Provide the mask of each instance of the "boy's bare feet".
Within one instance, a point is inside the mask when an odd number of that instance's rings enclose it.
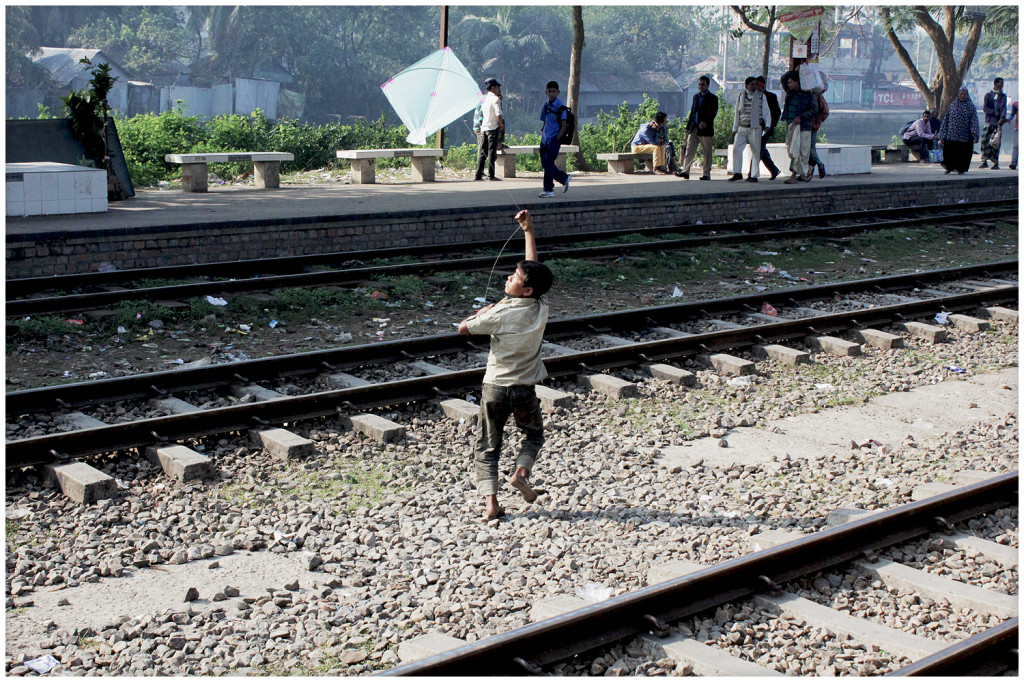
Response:
[[[485,522],[500,518],[505,516],[505,510],[498,504],[496,495],[487,495],[485,498],[485,513],[482,521]]]
[[[518,467],[513,475],[507,479],[507,482],[520,491],[524,499],[528,503],[532,503],[537,499],[538,494],[529,484],[527,478],[529,474],[528,470],[524,467]]]

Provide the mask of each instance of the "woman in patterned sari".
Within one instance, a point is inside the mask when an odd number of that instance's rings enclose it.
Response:
[[[975,143],[979,142],[980,132],[976,107],[970,98],[966,87],[961,87],[957,97],[951,104],[942,122],[938,136],[943,145],[943,164],[946,174],[956,171],[959,175],[968,172]]]

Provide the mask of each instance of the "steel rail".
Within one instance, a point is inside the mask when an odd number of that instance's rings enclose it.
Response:
[[[994,676],[1011,669],[1017,669],[1019,665],[1018,641],[1019,633],[1019,617],[1014,617],[1000,624],[898,670],[891,672],[886,676],[958,676],[963,677]]]
[[[486,256],[314,272],[162,286],[121,291],[110,291],[10,300],[6,302],[6,315],[10,317],[77,312],[98,309],[128,300],[178,300],[207,295],[222,295],[278,289],[352,285],[371,282],[371,277],[396,277],[434,273],[483,271],[496,266],[513,268],[521,258],[517,253],[493,258]],[[639,252],[685,249],[711,245],[748,244],[755,236],[747,233],[736,233],[634,243],[546,251],[547,260],[558,258],[593,259]],[[884,224],[856,225],[791,229],[755,235],[761,239],[783,239],[803,237],[828,237],[887,226],[905,226],[913,220],[900,220]],[[966,219],[957,215],[957,222]]]
[[[342,410],[360,410],[410,403],[462,392],[479,384],[484,372],[483,367],[461,371],[277,399],[204,411],[15,440],[5,442],[6,467],[10,469],[49,464],[67,459],[151,445],[156,441],[171,441],[335,414]],[[1018,287],[1005,287],[1000,289],[845,312],[736,329],[658,340],[544,358],[549,376],[555,377],[633,365],[644,362],[684,357],[800,338],[810,334],[820,335],[913,317],[934,315],[938,312],[970,309],[982,304],[1016,300]],[[437,342],[447,337],[429,337],[421,340]],[[237,370],[237,364],[227,365],[225,371]],[[156,397],[152,386],[148,396]]]
[[[238,383],[240,375],[248,380],[307,375],[327,371],[339,371],[372,363],[380,364],[476,348],[472,339],[454,334],[445,334],[243,361],[190,369],[182,369],[18,391],[7,393],[8,412],[23,414],[48,411],[59,405],[72,408],[112,401],[156,397],[176,391],[209,389]],[[603,332],[670,324],[702,315],[742,313],[759,310],[763,301],[794,303],[867,290],[896,290],[917,285],[1017,271],[1018,261],[1004,261],[973,266],[849,281],[760,293],[551,320],[547,325],[545,339],[554,340],[592,330]]]
[[[124,271],[115,273],[94,273],[7,281],[7,317],[74,312],[95,309],[128,300],[174,300],[213,294],[224,294],[290,288],[353,284],[369,281],[372,276],[400,276],[433,272],[471,271],[485,269],[496,264],[511,267],[519,258],[511,255],[495,259],[485,256],[427,261],[416,263],[326,270],[312,273],[295,273],[301,264],[294,261],[299,257]],[[943,216],[906,217],[889,221],[779,230],[752,235],[745,230],[750,226],[743,223],[726,223],[714,226],[701,225],[709,235],[655,240],[649,242],[547,250],[547,258],[596,258],[638,251],[676,250],[718,244],[749,243],[752,239],[823,238],[855,232],[924,223],[960,222],[979,217],[1016,216],[1016,209],[1002,205],[983,214],[972,213]],[[121,291],[105,291],[30,298],[24,297],[48,290],[132,283],[142,278],[192,277],[216,272],[219,277],[241,277],[245,278],[170,285]],[[608,234],[665,234],[665,228],[647,228],[639,230],[567,235],[549,239],[577,242],[595,241],[608,238]],[[291,274],[265,274],[281,268],[283,259],[292,263]],[[411,249],[387,249],[408,258]],[[475,244],[466,244],[457,250],[463,253],[473,250]],[[357,252],[335,255],[339,258],[355,256]],[[438,247],[430,247],[433,254],[438,252]],[[711,234],[720,231],[730,234]]]
[[[521,675],[548,664],[649,631],[666,631],[668,624],[726,603],[774,589],[784,582],[853,560],[891,545],[896,544],[1004,506],[1017,504],[1018,472],[1013,472],[835,527],[759,552],[743,556],[683,577],[650,586],[603,602],[532,624],[380,673],[386,676],[416,676]]]

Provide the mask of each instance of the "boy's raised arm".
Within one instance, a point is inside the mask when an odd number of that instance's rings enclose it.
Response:
[[[517,213],[515,217],[524,233],[525,237],[525,260],[538,261],[538,257],[532,219],[528,211],[524,209]]]

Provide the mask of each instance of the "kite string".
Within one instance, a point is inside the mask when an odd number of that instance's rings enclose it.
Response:
[[[516,228],[503,245],[491,268],[483,297],[485,300],[489,290],[492,276],[495,268],[505,248],[509,242],[518,232],[522,228],[518,223]],[[517,208],[517,215],[521,209],[518,204],[514,199],[508,189],[504,189]]]

